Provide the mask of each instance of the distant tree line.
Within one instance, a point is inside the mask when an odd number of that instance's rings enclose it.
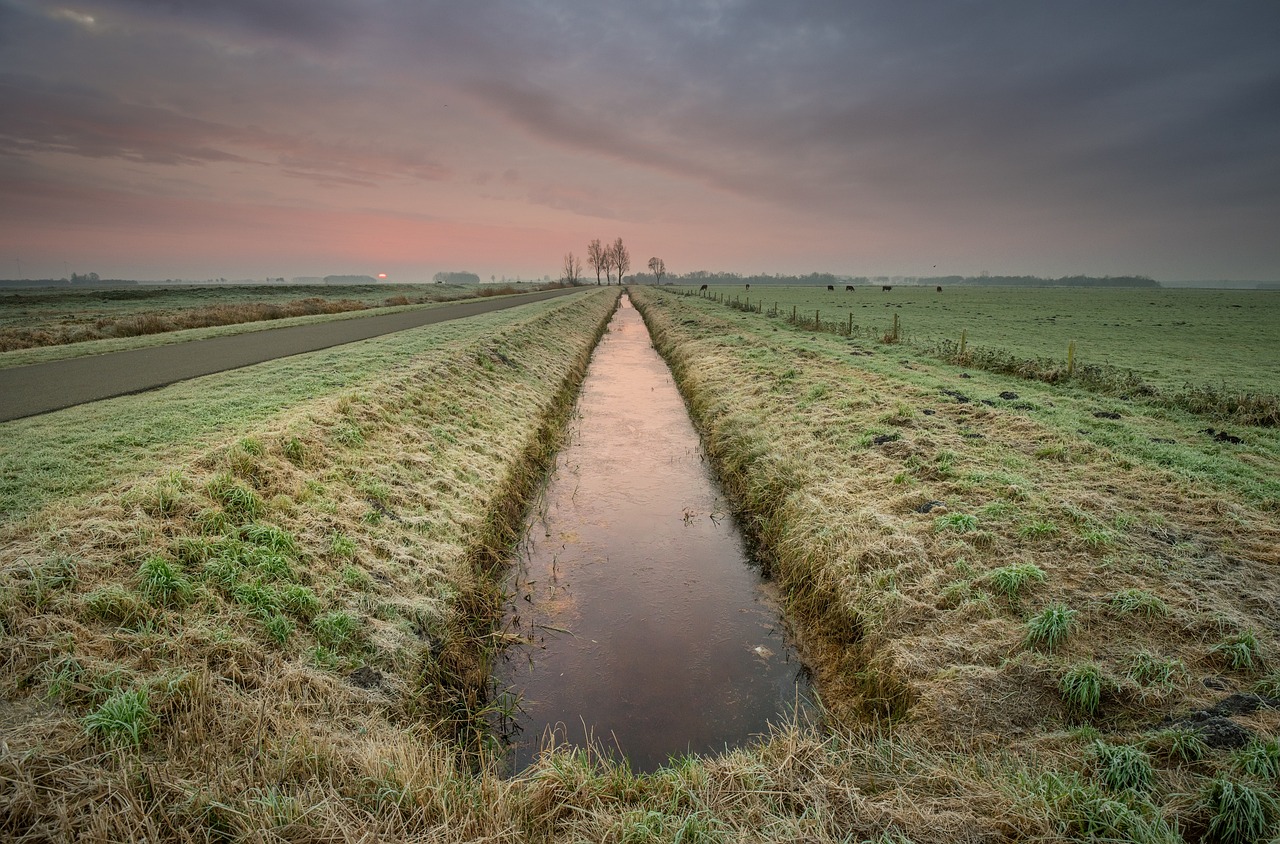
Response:
[[[959,276],[925,277],[918,278],[916,283],[923,285],[965,285],[988,286],[1053,287],[1065,286],[1073,287],[1108,288],[1160,288],[1160,283],[1146,276],[1117,276],[1095,277],[1080,275],[1062,277],[1055,279],[1030,276],[988,276],[966,277]]]

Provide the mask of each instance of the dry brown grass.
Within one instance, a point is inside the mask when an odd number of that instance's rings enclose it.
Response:
[[[1280,525],[1274,512],[1259,510],[1224,490],[1194,486],[1181,477],[1133,461],[1014,411],[939,398],[937,392],[863,368],[845,340],[775,330],[763,317],[729,314],[706,303],[642,289],[633,294],[684,392],[724,482],[788,597],[788,609],[832,717],[849,725],[874,713],[894,717],[898,732],[933,750],[1014,751],[1028,758],[1074,752],[1073,730],[1083,724],[1121,736],[1142,736],[1161,720],[1208,706],[1232,691],[1248,692],[1261,669],[1280,657]],[[1027,620],[1056,601],[1076,612],[1064,645],[1051,651],[1028,645]],[[1080,712],[1059,688],[1065,672],[1086,662],[1100,667],[1104,682],[1101,708],[1093,714]],[[1046,576],[1012,599],[991,586],[991,571],[1017,562],[1036,565]],[[1113,598],[1125,589],[1160,596],[1169,610],[1164,616],[1118,611]],[[1175,667],[1167,685],[1135,678],[1134,661],[1143,652]],[[1232,664],[1221,644],[1245,634],[1257,641],[1254,669]],[[1274,737],[1280,713],[1263,711],[1253,728]]]
[[[614,297],[590,295],[518,325],[501,337],[483,338],[356,392],[290,411],[251,436],[198,455],[160,476],[125,480],[108,494],[50,507],[8,530],[0,561],[3,583],[0,683],[5,699],[0,725],[0,831],[17,840],[205,840],[211,836],[355,840],[429,834],[446,821],[452,835],[465,839],[470,821],[493,829],[483,797],[492,780],[471,780],[472,753],[482,749],[490,624],[501,597],[484,567],[513,536],[523,504],[548,458]],[[113,697],[146,691],[139,747],[113,730],[93,732],[91,721]],[[157,556],[178,572],[186,590],[149,590],[143,572]],[[431,785],[411,800],[392,799],[408,780]]]

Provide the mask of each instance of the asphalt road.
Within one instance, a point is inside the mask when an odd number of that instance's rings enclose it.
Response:
[[[242,334],[9,368],[0,370],[0,422],[41,414],[97,400],[150,390],[193,378],[436,323],[496,311],[575,292],[574,287],[551,291],[474,300],[440,307],[306,325],[261,330]]]

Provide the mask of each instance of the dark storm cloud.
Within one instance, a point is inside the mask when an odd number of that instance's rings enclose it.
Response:
[[[166,22],[198,26],[209,26],[250,33],[286,41],[299,41],[322,46],[332,46],[348,40],[378,9],[379,3],[366,0],[355,2],[348,0],[91,0],[86,6],[94,9],[114,11],[157,24]]]
[[[87,86],[41,82],[24,76],[0,74],[0,112],[6,116],[0,123],[0,152],[15,155],[37,152],[67,153],[92,158],[118,159],[135,163],[174,165],[231,162],[279,165],[284,173],[322,183],[374,184],[379,178],[402,177],[430,181],[447,178],[448,170],[418,151],[378,149],[368,145],[327,143],[251,127],[238,127],[191,118],[163,108],[126,103],[109,94]]]
[[[648,171],[675,201],[680,190],[709,203],[747,196],[760,205],[831,222],[875,216],[882,229],[959,230],[981,238],[980,219],[1000,229],[990,242],[1002,246],[1021,232],[1047,238],[1064,218],[1114,229],[1141,215],[1152,230],[1211,214],[1219,227],[1280,215],[1280,2],[1208,3],[1185,0],[888,2],[736,0],[571,3],[566,0],[286,0],[268,3],[255,0],[81,0],[62,9],[28,0],[0,0],[1,150],[15,156],[50,151],[142,164],[259,166],[333,190],[386,184],[388,179],[440,180],[459,170],[500,173],[517,163],[527,189],[502,195],[584,216],[637,221],[657,204],[653,196],[634,204],[616,187],[639,185]],[[1250,253],[1276,267],[1273,249],[1259,241]]]

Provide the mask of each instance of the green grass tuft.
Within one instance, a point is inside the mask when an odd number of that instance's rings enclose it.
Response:
[[[1247,844],[1264,841],[1272,830],[1272,824],[1277,812],[1277,801],[1268,791],[1220,777],[1211,781],[1201,799],[1201,805],[1209,814],[1209,839],[1230,844]]]
[[[978,521],[976,517],[970,514],[950,513],[936,518],[934,522],[934,531],[940,533],[946,531],[965,533],[976,531],[978,526]]]
[[[181,606],[189,602],[193,594],[192,585],[177,566],[160,556],[153,556],[146,559],[140,566],[137,575],[142,593],[154,603],[166,606]]]
[[[270,637],[279,644],[285,644],[295,629],[294,623],[286,616],[276,613],[266,618],[263,623],[264,628]]]
[[[1141,686],[1148,687],[1153,686],[1168,691],[1188,681],[1189,675],[1186,665],[1179,659],[1165,659],[1147,650],[1142,650],[1132,655],[1129,661],[1128,676]]]
[[[317,615],[320,609],[320,600],[310,588],[301,585],[293,584],[284,587],[278,591],[278,595],[281,608],[292,616],[309,621]]]
[[[116,690],[83,720],[86,733],[114,746],[127,745],[138,748],[154,725],[155,717],[150,708],[146,688],[130,690]]]
[[[1108,789],[1114,792],[1131,791],[1142,793],[1149,792],[1154,784],[1155,774],[1150,758],[1146,752],[1136,746],[1121,744],[1112,744],[1099,740],[1094,743],[1093,750],[1098,780]]]
[[[1027,621],[1026,641],[1029,647],[1042,648],[1050,652],[1065,642],[1078,612],[1061,603],[1053,603]]]
[[[356,546],[354,541],[350,538],[340,533],[336,533],[331,537],[330,546],[330,553],[337,557],[350,560],[355,558],[356,553]]]
[[[1209,748],[1197,729],[1189,727],[1170,727],[1151,736],[1147,741],[1148,746],[1162,758],[1178,763],[1196,762],[1208,752]]]
[[[1265,742],[1260,739],[1255,739],[1249,745],[1233,753],[1233,763],[1238,770],[1253,778],[1275,782],[1280,779],[1280,740],[1273,739]]]
[[[356,619],[347,612],[339,610],[316,617],[312,623],[313,631],[321,645],[332,648],[339,648],[351,642],[355,635],[358,625]]]
[[[285,457],[296,466],[300,467],[304,465],[306,457],[306,452],[305,447],[300,439],[295,436],[285,441],[282,446],[282,451]]]
[[[222,473],[211,479],[206,489],[211,498],[220,504],[230,517],[253,520],[261,516],[265,510],[265,505],[258,493],[230,474]]]
[[[145,620],[148,616],[146,609],[135,593],[119,585],[112,584],[93,591],[84,596],[83,601],[84,610],[90,618],[122,627],[132,627]]]
[[[1243,670],[1250,671],[1260,664],[1261,655],[1260,646],[1255,635],[1252,630],[1247,630],[1219,643],[1210,648],[1210,653],[1233,670]]]
[[[1018,563],[997,568],[988,572],[984,579],[994,591],[999,592],[1011,599],[1017,598],[1030,583],[1043,583],[1046,579],[1044,571],[1032,563]]]
[[[1110,606],[1116,613],[1138,614],[1147,618],[1166,617],[1169,613],[1168,607],[1164,600],[1152,593],[1139,589],[1127,589],[1117,592],[1111,599]]]
[[[298,552],[298,547],[295,539],[290,533],[274,525],[255,523],[247,525],[241,529],[241,536],[246,540],[260,547],[265,548],[280,554],[296,556]]]
[[[1280,699],[1280,672],[1273,672],[1257,682],[1253,688],[1254,692],[1265,697]]]
[[[1074,665],[1065,672],[1059,682],[1059,689],[1064,701],[1072,708],[1085,714],[1094,714],[1101,704],[1104,680],[1100,667],[1091,662]]]

